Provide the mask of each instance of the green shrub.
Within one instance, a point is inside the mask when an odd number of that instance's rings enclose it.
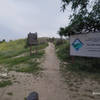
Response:
[[[57,54],[61,61],[67,62],[68,64],[66,65],[70,67],[67,67],[73,71],[82,71],[92,73],[100,73],[100,59],[99,58],[95,58],[81,57],[74,57],[74,60],[72,64],[72,57],[70,55],[70,51],[68,50],[70,50],[69,46],[69,42],[66,43],[65,41],[65,43],[59,46],[56,46],[57,52]]]
[[[0,84],[0,89],[1,87],[5,87],[13,84],[12,83],[10,80],[6,80],[8,81],[1,81]]]

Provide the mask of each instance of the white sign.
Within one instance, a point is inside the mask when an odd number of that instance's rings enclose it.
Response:
[[[86,34],[74,35],[70,37],[70,55],[73,56],[77,56],[92,57],[100,57],[100,33],[90,33]]]

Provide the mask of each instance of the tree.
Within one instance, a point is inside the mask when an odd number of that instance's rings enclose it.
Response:
[[[4,40],[3,38],[2,42],[6,42],[5,38]]]
[[[65,10],[67,5],[71,4],[72,11],[73,9],[74,11],[77,10],[78,7],[79,11],[84,10],[88,9],[87,8],[88,3],[89,5],[89,0],[62,0],[63,3],[62,8],[63,12]],[[79,7],[80,5],[80,9]]]
[[[62,41],[62,36],[63,38],[65,31],[64,33],[64,29],[65,28],[61,27],[58,32],[59,35]]]
[[[71,4],[71,6],[73,13],[71,16],[70,20],[71,20],[69,25],[68,26],[64,28],[64,32],[66,32],[63,34],[71,35],[76,34],[89,32],[94,31],[92,32],[99,31],[100,31],[100,0],[96,0],[91,11],[88,11],[88,7],[90,0],[62,0],[63,4],[62,7],[63,11],[66,9],[67,5]]]

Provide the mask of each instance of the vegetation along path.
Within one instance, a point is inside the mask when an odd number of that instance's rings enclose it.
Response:
[[[38,92],[39,94],[39,100],[69,100],[68,91],[66,86],[67,85],[62,82],[64,82],[62,77],[61,76],[59,69],[59,61],[56,56],[55,52],[55,48],[53,44],[51,43],[49,43],[49,45],[45,50],[45,58],[44,62],[41,64],[41,68],[42,66],[44,70],[42,71],[42,75],[38,76],[40,77],[35,77],[31,74],[28,74],[20,72],[11,72],[10,75],[14,75],[15,79],[16,82],[14,83],[10,86],[3,88],[0,89],[0,100],[24,100],[28,95],[30,93],[34,91]]]

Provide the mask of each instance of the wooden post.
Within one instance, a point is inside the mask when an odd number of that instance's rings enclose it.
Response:
[[[72,64],[74,64],[74,56],[72,56]]]
[[[35,49],[36,51],[36,55],[37,53],[37,44]]]
[[[32,45],[30,45],[30,56],[32,56]]]

